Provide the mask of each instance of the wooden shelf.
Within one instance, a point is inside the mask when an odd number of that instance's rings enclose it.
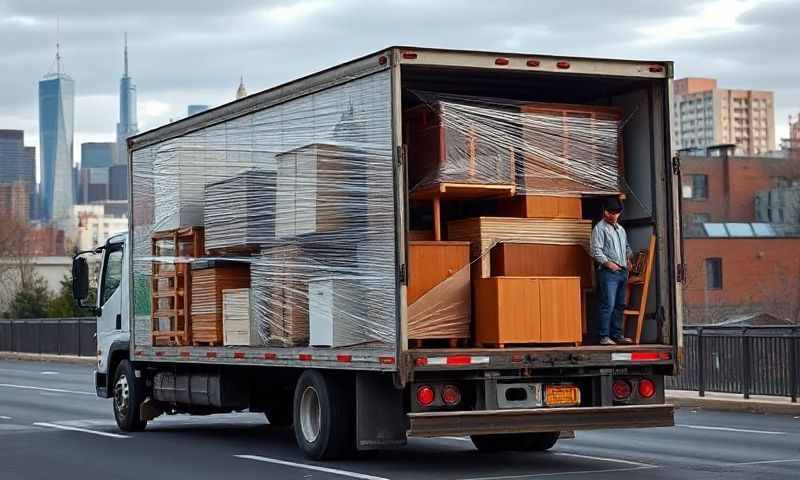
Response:
[[[498,185],[456,183],[437,183],[437,184],[412,192],[410,196],[411,200],[429,200],[438,197],[444,200],[452,199],[489,198],[495,198],[510,197],[514,195],[516,191],[516,186],[512,184]]]

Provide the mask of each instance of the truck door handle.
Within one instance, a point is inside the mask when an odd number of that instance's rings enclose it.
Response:
[[[121,314],[118,313],[116,316],[116,320],[115,329],[117,330],[121,330]]]

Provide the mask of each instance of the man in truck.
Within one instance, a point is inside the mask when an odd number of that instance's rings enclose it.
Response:
[[[596,321],[598,330],[599,341],[600,345],[632,344],[632,340],[624,336],[621,329],[626,293],[626,286],[632,251],[628,243],[626,231],[619,223],[623,207],[619,199],[611,198],[604,202],[603,218],[593,228],[591,236],[591,255],[598,264],[597,275]]]

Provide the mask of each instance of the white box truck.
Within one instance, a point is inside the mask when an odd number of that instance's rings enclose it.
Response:
[[[111,399],[120,430],[139,430],[159,414],[205,414],[246,410],[264,413],[271,424],[293,426],[299,447],[312,459],[331,459],[360,450],[391,448],[405,444],[408,436],[470,436],[479,450],[543,450],[551,447],[563,431],[673,425],[673,406],[665,403],[663,377],[674,374],[680,354],[682,261],[679,204],[679,166],[669,147],[672,62],[576,58],[529,54],[446,50],[397,46],[376,52],[129,138],[130,193],[129,232],[112,237],[94,251],[76,254],[73,266],[75,298],[83,305],[90,296],[86,255],[103,256],[96,302],[98,351],[96,386],[98,396]],[[652,235],[656,240],[640,341],[632,345],[599,346],[591,343],[592,304],[583,305],[585,339],[569,343],[508,342],[505,346],[467,339],[417,339],[408,324],[409,246],[420,225],[438,240],[448,237],[448,221],[486,215],[486,190],[502,195],[535,193],[580,194],[584,218],[599,218],[598,201],[612,194],[624,200],[623,222],[634,250],[647,248]],[[457,161],[419,167],[421,157],[409,158],[408,111],[437,101],[452,106],[439,121],[471,137],[461,154],[471,162],[463,172]],[[592,105],[620,112],[611,131],[612,149],[592,136],[604,119],[590,115],[574,125],[554,116],[530,117],[522,107],[529,104]],[[507,185],[456,183],[458,174],[473,175],[488,155],[493,163],[507,153],[510,163],[493,173],[516,176]],[[223,250],[159,242],[180,229],[205,227],[207,244],[227,246]],[[416,197],[417,186],[432,179],[439,189],[433,209]],[[234,346],[217,339],[220,319],[233,319],[229,338],[246,339]],[[212,262],[246,264],[250,278],[224,273]],[[478,243],[470,258],[473,282],[482,275],[477,266],[489,253]],[[214,291],[198,284],[197,261],[213,270]],[[459,309],[465,331],[475,335],[475,306]],[[433,328],[446,324],[446,308],[433,302]],[[535,142],[543,136],[562,143],[552,152]],[[613,173],[597,154],[602,150],[614,153]],[[587,150],[580,155],[565,151],[565,138]],[[521,171],[559,182],[526,181]],[[563,132],[554,134],[546,124],[555,120]],[[163,280],[193,274],[193,282]],[[478,207],[467,201],[478,190]],[[544,241],[559,244],[559,232]]]

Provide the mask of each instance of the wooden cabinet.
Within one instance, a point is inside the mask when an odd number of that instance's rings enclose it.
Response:
[[[580,276],[582,288],[592,288],[593,282],[593,260],[581,245],[560,245],[517,243],[504,243],[497,244],[491,251],[491,276]]]
[[[456,121],[447,121],[449,111],[455,110],[458,106],[444,102],[437,102],[432,105],[424,104],[404,111],[404,140],[408,147],[408,173],[410,191],[440,183],[513,185],[515,157],[513,145],[491,139],[491,131],[484,122],[472,120],[470,115],[456,111],[449,114],[450,118],[458,118],[456,126]]]
[[[463,241],[455,242],[413,241],[409,243],[409,270],[407,296],[407,304],[411,305],[431,289],[469,264],[470,242]]]
[[[581,342],[580,277],[490,277],[476,280],[474,284],[475,336],[476,344],[502,347],[508,344],[554,343],[577,343]]]
[[[499,216],[530,218],[551,218],[582,219],[582,206],[580,197],[570,196],[522,195],[518,195],[507,199],[501,199],[497,201]]]
[[[223,296],[222,291],[226,289],[241,289],[250,287],[250,265],[247,263],[211,261],[204,260],[193,262],[191,272],[191,322],[192,340],[193,344],[221,345],[223,341]]]
[[[593,193],[614,194],[619,192],[619,179],[622,174],[622,137],[619,131],[619,125],[622,118],[622,110],[615,107],[550,103],[529,103],[519,108],[525,118],[522,131],[522,139],[526,148],[519,160],[516,168],[518,185],[523,193]]]
[[[409,339],[429,339],[436,338],[445,339],[468,338],[470,334],[470,316],[471,294],[469,266],[470,242],[441,242],[417,241],[409,243],[409,274],[407,295],[408,309],[408,331],[407,335]]]

